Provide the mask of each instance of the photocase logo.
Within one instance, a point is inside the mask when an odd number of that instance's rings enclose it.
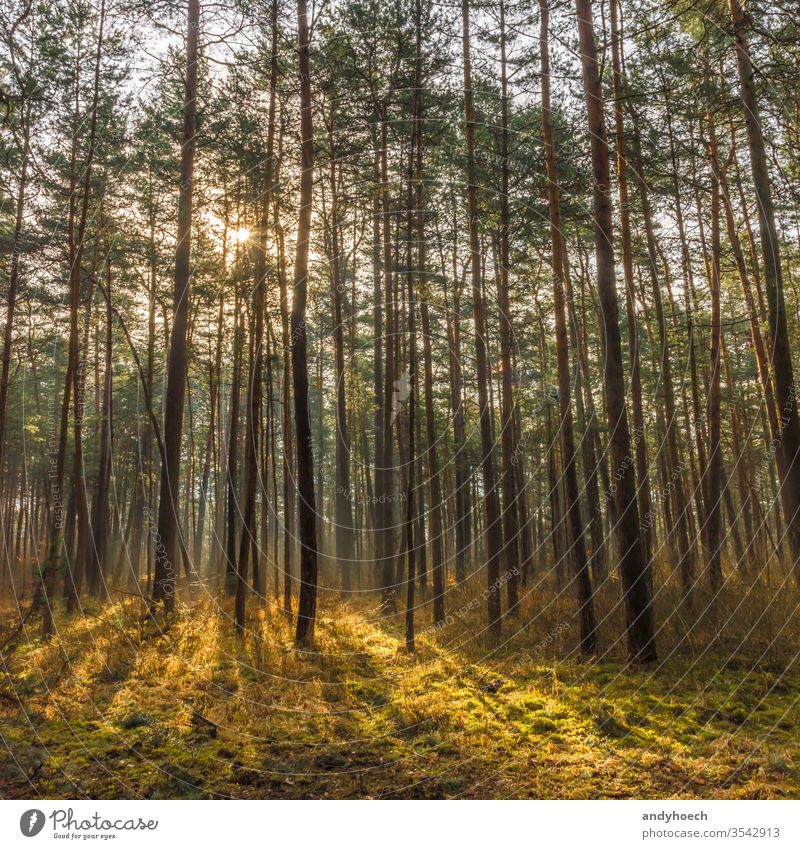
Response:
[[[23,835],[30,837],[38,835],[44,827],[46,819],[44,814],[41,810],[35,809],[31,809],[22,814],[20,821],[20,829]]]
[[[20,818],[20,832],[27,837],[34,837],[42,831],[49,818],[56,837],[70,837],[77,838],[81,836],[85,839],[97,837],[99,832],[102,839],[108,839],[112,835],[102,833],[141,831],[155,831],[158,827],[160,821],[153,819],[144,820],[141,816],[128,818],[106,819],[98,811],[83,818],[76,818],[75,811],[71,808],[64,809],[56,808],[47,817],[40,809],[30,809],[24,812]]]

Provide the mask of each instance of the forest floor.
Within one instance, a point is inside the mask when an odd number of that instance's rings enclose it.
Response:
[[[358,610],[327,597],[321,606],[314,652],[294,651],[291,629],[279,612],[252,611],[250,636],[242,642],[234,635],[228,607],[207,601],[185,607],[162,629],[140,618],[133,601],[88,610],[82,618],[57,617],[57,638],[44,644],[32,635],[4,655],[0,695],[0,796],[7,798],[229,798],[649,798],[796,798],[800,796],[800,675],[796,666],[771,663],[672,656],[651,669],[631,670],[617,659],[586,663],[553,659],[562,635],[521,634],[491,652],[466,622],[420,633],[416,655],[405,653],[402,622],[380,618],[371,595]]]

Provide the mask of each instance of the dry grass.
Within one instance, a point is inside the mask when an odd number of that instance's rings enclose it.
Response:
[[[404,650],[401,618],[381,619],[371,596],[357,610],[330,597],[322,598],[315,652],[295,652],[290,628],[278,611],[252,609],[247,639],[235,638],[228,604],[198,600],[162,629],[142,620],[132,599],[69,620],[59,615],[57,638],[45,645],[32,636],[4,658],[4,679],[0,688],[0,794],[4,797],[330,797],[490,797],[494,798],[715,797],[797,797],[800,793],[800,742],[795,734],[800,711],[793,592],[728,593],[741,601],[719,605],[713,617],[726,626],[715,640],[711,613],[692,630],[673,615],[659,634],[663,662],[652,669],[627,670],[619,641],[621,611],[613,610],[617,589],[610,585],[600,591],[601,609],[611,611],[600,627],[607,654],[589,664],[574,657],[577,635],[572,598],[545,583],[532,586],[501,647],[491,647],[482,634],[482,605],[469,606],[480,594],[474,584],[449,594],[450,625],[426,629],[430,608],[419,609],[418,652],[410,657]],[[675,600],[660,592],[658,606],[668,610]]]

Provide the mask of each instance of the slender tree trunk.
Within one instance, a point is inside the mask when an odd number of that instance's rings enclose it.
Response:
[[[272,521],[273,542],[273,551],[272,560],[274,580],[274,593],[277,600],[280,594],[279,542],[277,464],[275,413],[276,404],[274,388],[273,367],[273,361],[276,355],[277,343],[268,317],[267,321],[269,341],[267,356],[267,392],[269,408],[269,435],[270,443],[269,452],[271,463],[272,493],[273,508],[270,513]],[[264,593],[265,597],[267,590],[265,583]]]
[[[725,218],[728,239],[734,258],[748,314],[752,341],[762,393],[764,398],[771,436],[777,446],[780,442],[780,431],[772,376],[761,330],[759,315],[734,215],[727,175],[727,163],[719,168],[719,187]],[[757,539],[763,535],[753,530],[751,513],[757,502],[756,494],[747,478],[742,457],[743,448],[740,437],[739,418],[734,411],[733,432],[737,461],[737,469],[743,498],[746,504],[745,517],[747,538],[753,546],[757,546]],[[784,451],[778,449],[775,458],[780,480],[785,483],[787,479]],[[784,512],[789,515],[791,507],[787,499],[789,489],[786,485],[780,487]],[[736,162],[735,130],[731,126],[731,149],[728,162]]]
[[[641,202],[646,238],[653,298],[661,352],[658,368],[664,392],[664,438],[667,447],[668,473],[661,482],[665,507],[671,505],[674,509],[674,521],[677,540],[677,567],[680,571],[683,597],[688,610],[692,609],[692,590],[695,579],[695,574],[688,523],[688,501],[685,494],[682,469],[678,448],[677,417],[668,331],[658,274],[659,258],[652,218],[648,187],[645,180],[639,138],[637,131],[634,147],[634,168]],[[664,273],[667,278],[669,273],[665,263]]]
[[[521,549],[521,583],[525,587],[533,562],[533,557],[536,546],[534,537],[535,521],[535,515],[531,512],[528,495],[529,482],[525,472],[520,405],[515,405],[514,414],[517,445],[521,447],[516,456],[514,465],[517,478],[517,490],[519,494]]]
[[[790,339],[787,321],[779,238],[775,221],[774,208],[758,100],[756,95],[745,15],[739,0],[729,0],[730,17],[733,25],[742,102],[744,109],[749,146],[752,177],[756,195],[764,277],[766,289],[770,335],[769,345],[775,382],[775,392],[779,413],[781,443],[787,474],[782,486],[786,491],[785,499],[788,510],[786,517],[787,533],[795,577],[800,581],[800,421],[798,414],[797,391],[794,380]]]
[[[101,60],[104,40],[105,4],[103,0],[100,9],[99,28],[94,60],[92,105],[87,144],[87,153],[83,171],[81,209],[76,231],[70,246],[70,358],[73,363],[72,374],[73,424],[73,476],[77,521],[77,552],[74,560],[68,564],[67,596],[67,611],[72,612],[80,594],[88,548],[89,520],[83,454],[83,432],[85,369],[84,355],[89,345],[82,345],[79,336],[79,314],[81,295],[82,268],[91,192],[91,182],[96,146]],[[92,296],[88,297],[85,332],[88,337]],[[78,91],[76,82],[76,121],[78,114]],[[75,173],[72,169],[72,188],[75,189],[74,178]]]
[[[382,484],[380,467],[383,455],[383,307],[381,260],[382,251],[381,232],[381,185],[380,152],[376,125],[372,125],[372,139],[374,151],[373,164],[372,248],[373,292],[373,380],[374,406],[374,477],[375,495]],[[381,546],[379,540],[380,532],[377,503],[371,497],[370,502],[370,512],[373,534],[373,550],[377,559]],[[376,115],[376,124],[380,116]],[[364,441],[366,447],[366,435]]]
[[[672,190],[675,206],[675,216],[681,248],[682,280],[683,284],[691,391],[692,430],[694,437],[694,452],[689,446],[689,451],[695,507],[699,526],[703,527],[705,513],[703,495],[695,462],[695,453],[700,467],[705,469],[705,449],[700,412],[698,376],[697,371],[694,317],[694,279],[689,247],[685,229],[678,179],[678,163],[671,116],[671,104],[668,95],[665,100],[672,176]],[[697,539],[693,547],[696,553],[698,543]],[[684,405],[688,406],[684,398]],[[691,595],[687,601],[691,602]],[[688,419],[688,408],[686,414]]]
[[[338,207],[337,162],[334,144],[332,113],[329,130],[330,156],[331,226],[331,251],[330,262],[332,274],[333,331],[336,371],[336,431],[335,450],[336,454],[335,489],[335,541],[337,561],[341,574],[343,596],[351,591],[351,569],[354,556],[354,535],[350,471],[351,443],[348,425],[344,340],[343,311],[342,307],[344,288],[341,271],[342,261],[339,237],[340,226]]]
[[[165,454],[161,472],[153,597],[155,602],[163,602],[167,613],[173,610],[177,575],[175,563],[178,551],[179,519],[179,493],[182,431],[187,370],[187,333],[189,313],[191,267],[190,262],[196,121],[198,42],[200,19],[200,0],[187,0],[186,72],[184,98],[184,126],[181,159],[177,241],[174,282],[174,311],[167,365],[167,383],[164,413],[164,440]]]
[[[417,271],[422,289],[420,308],[422,325],[425,404],[425,420],[427,441],[425,454],[428,471],[428,480],[430,491],[431,565],[433,596],[433,623],[438,624],[444,621],[445,614],[444,599],[444,568],[441,472],[439,464],[433,394],[433,358],[429,304],[430,290],[426,275],[427,271],[425,229],[423,158],[423,147],[420,115],[416,143],[416,171],[415,175],[416,209],[416,237],[418,250]]]
[[[795,577],[800,581],[800,421],[797,410],[797,389],[795,385],[780,253],[780,242],[776,225],[764,137],[761,127],[761,112],[756,93],[745,14],[739,0],[728,0],[736,48],[736,56],[750,152],[750,165],[756,196],[756,203],[769,321],[769,349],[771,354],[780,431],[776,448],[783,453],[785,479],[781,479],[781,494],[784,506],[788,541]]]
[[[457,585],[466,581],[472,534],[470,482],[469,465],[467,453],[461,349],[461,287],[454,272],[452,316],[448,316],[448,350],[451,381],[451,401],[455,459],[455,575]],[[455,267],[456,259],[454,249],[453,263]]]
[[[443,545],[442,496],[433,397],[433,375],[431,329],[428,301],[424,296],[420,304],[423,336],[423,357],[425,388],[425,413],[427,444],[426,456],[430,489],[431,509],[430,515],[431,527],[431,562],[433,597],[433,615],[434,625],[444,621],[444,596]],[[423,239],[425,235],[418,230],[417,236],[420,250],[424,252]],[[423,261],[420,257],[419,262],[420,274],[423,274]],[[423,184],[418,175],[418,188]],[[421,203],[418,207],[418,216],[421,208]]]
[[[505,14],[505,0],[500,0],[501,104],[501,175],[500,198],[500,252],[499,287],[501,383],[501,487],[503,498],[503,517],[504,563],[507,577],[508,611],[514,613],[518,604],[519,562],[519,498],[514,463],[518,450],[514,420],[514,387],[516,383],[512,367],[512,347],[513,333],[509,292],[510,238],[509,195],[509,156],[507,42]]]
[[[711,274],[710,278],[711,316],[711,366],[708,417],[709,458],[706,488],[708,558],[707,562],[708,574],[713,605],[722,586],[721,548],[723,543],[722,534],[722,490],[721,399],[721,315],[720,292],[721,260],[719,166],[713,113],[710,105],[706,113],[709,153],[712,179],[711,198]]]
[[[394,581],[395,549],[395,537],[392,520],[393,516],[392,490],[394,477],[392,431],[396,413],[395,382],[396,350],[399,346],[395,345],[395,307],[391,237],[391,202],[389,192],[388,159],[388,105],[385,99],[380,108],[380,155],[381,209],[383,260],[384,331],[385,366],[383,374],[382,399],[383,412],[382,419],[381,453],[376,456],[376,495],[378,499],[375,510],[377,523],[376,544],[377,563],[380,573],[383,612],[393,613],[396,607]]]
[[[603,97],[598,66],[594,24],[591,0],[576,0],[576,6],[589,130],[592,164],[596,261],[605,353],[604,370],[607,416],[615,481],[614,494],[621,573],[626,610],[629,656],[632,662],[649,662],[656,659],[650,571],[640,535],[640,522],[636,499],[635,481],[631,464],[631,441],[625,404],[625,386],[618,314],[618,302],[615,278],[609,156]]]
[[[239,427],[241,387],[241,366],[244,331],[242,327],[243,319],[240,315],[241,304],[237,288],[234,300],[234,327],[232,377],[229,404],[230,409],[226,469],[226,513],[224,590],[227,596],[234,596],[237,582],[237,534],[238,459]]]
[[[278,216],[278,203],[273,205],[273,220],[278,252],[278,272],[280,295],[281,327],[283,350],[282,401],[282,417],[281,428],[283,448],[283,494],[284,516],[283,541],[283,612],[287,619],[292,622],[292,576],[295,546],[295,496],[296,490],[294,452],[294,438],[291,413],[292,400],[291,389],[291,346],[288,287],[283,229]]]
[[[621,68],[622,38],[618,19],[619,11],[618,0],[611,0],[610,6],[614,107],[614,117],[622,255],[626,294],[626,311],[628,331],[628,343],[631,368],[631,390],[636,460],[638,505],[640,518],[644,519],[641,538],[644,559],[650,563],[653,549],[653,525],[650,519],[652,512],[648,459],[643,407],[638,333],[635,304],[635,286],[633,276],[633,253],[631,235],[628,169],[623,106],[625,96]]]
[[[540,16],[540,51],[542,98],[541,114],[547,176],[556,338],[561,444],[564,461],[564,479],[566,494],[566,512],[569,525],[569,541],[576,575],[579,609],[581,652],[588,655],[594,654],[597,648],[596,623],[590,576],[580,509],[577,469],[577,453],[574,446],[573,425],[570,391],[570,372],[567,329],[565,315],[563,242],[561,232],[560,191],[551,118],[549,41],[548,36],[549,17],[548,0],[539,0]]]
[[[77,365],[78,344],[77,335],[77,318],[73,334],[72,283],[70,279],[70,328],[67,365],[59,420],[55,475],[51,468],[48,474],[51,496],[51,524],[47,557],[40,571],[40,583],[33,601],[34,606],[43,606],[42,635],[46,639],[52,635],[54,627],[52,609],[56,574],[60,567],[65,538],[65,523],[70,514],[69,503],[65,517],[64,510],[64,475],[70,403],[73,383],[73,375]],[[74,136],[71,148],[70,163],[70,194],[67,232],[69,244],[70,270],[74,269],[78,245],[75,236],[77,181],[77,137]],[[51,451],[55,440],[55,421],[48,442]],[[79,66],[76,70],[76,87],[80,78]]]
[[[310,77],[309,34],[306,0],[298,0],[297,5],[301,119],[300,124],[301,154],[300,204],[296,249],[293,304],[291,320],[292,375],[293,379],[299,506],[299,527],[301,547],[299,602],[295,640],[300,647],[313,643],[316,614],[317,579],[317,546],[314,465],[308,397],[307,336],[306,313],[308,265],[313,193],[313,176],[314,160],[311,81]]]
[[[197,524],[195,531],[193,560],[198,571],[202,558],[205,527],[205,518],[208,504],[209,484],[215,440],[215,411],[217,400],[217,384],[215,380],[213,367],[209,364],[209,423],[207,431],[201,480]]]
[[[486,526],[487,598],[488,629],[493,639],[498,640],[501,632],[500,563],[503,545],[493,451],[494,445],[487,381],[488,371],[486,315],[481,283],[481,255],[478,222],[478,186],[477,182],[474,101],[471,64],[469,0],[462,0],[465,129],[467,154],[466,170],[473,307],[473,317],[475,328],[475,344],[484,498]]]
[[[417,552],[414,531],[416,517],[415,502],[417,459],[416,435],[417,431],[417,389],[418,385],[415,278],[418,286],[424,280],[425,262],[425,233],[423,201],[422,168],[422,0],[415,0],[415,70],[411,142],[409,150],[408,183],[408,208],[406,289],[408,302],[409,366],[410,385],[407,402],[408,416],[408,442],[405,533],[407,556],[405,638],[406,650],[412,653],[415,649],[415,589]],[[413,267],[412,239],[416,234],[416,268]]]
[[[7,302],[2,355],[2,370],[0,378],[0,503],[2,503],[2,486],[4,451],[5,447],[11,355],[13,340],[14,315],[18,290],[20,262],[24,221],[30,150],[29,149],[29,131],[30,107],[26,104],[24,111],[25,117],[22,129],[23,145],[17,194],[13,241],[9,266],[9,280],[6,298]]]
[[[106,555],[108,540],[108,502],[112,462],[112,369],[113,365],[112,354],[111,262],[110,245],[106,242],[104,263],[105,271],[105,285],[103,292],[106,303],[106,331],[104,373],[102,396],[100,446],[98,462],[97,487],[95,491],[92,513],[92,549],[89,556],[90,569],[89,591],[94,595],[107,595]]]
[[[245,462],[245,510],[237,568],[235,604],[235,627],[240,634],[244,632],[248,583],[248,557],[251,550],[257,553],[256,492],[259,473],[259,439],[263,400],[262,388],[265,302],[267,269],[267,239],[269,228],[274,162],[275,121],[277,96],[278,0],[271,0],[271,62],[266,159],[264,165],[264,181],[259,224],[254,246],[254,271],[255,283],[252,303],[254,336],[247,399]],[[253,558],[253,579],[257,583],[258,559]]]
[[[574,377],[577,426],[581,434],[580,443],[586,493],[590,522],[589,529],[592,549],[590,561],[592,577],[600,583],[605,582],[607,575],[606,554],[604,537],[602,508],[600,500],[598,477],[598,463],[594,442],[594,431],[596,427],[596,419],[591,395],[589,367],[582,354],[579,321],[574,299],[569,262],[565,245],[562,236],[563,273],[571,348],[575,358]],[[591,415],[587,418],[587,405],[584,399],[584,393],[589,395],[589,408]]]

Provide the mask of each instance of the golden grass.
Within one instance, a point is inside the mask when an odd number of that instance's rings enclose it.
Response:
[[[612,612],[600,628],[607,655],[588,663],[573,656],[577,638],[572,599],[543,584],[527,596],[517,617],[505,625],[505,643],[493,648],[482,634],[482,608],[466,609],[479,590],[473,584],[449,594],[450,625],[432,630],[428,605],[419,608],[417,654],[405,653],[401,617],[381,619],[372,597],[355,609],[330,596],[322,598],[315,651],[298,653],[292,646],[292,630],[279,612],[251,607],[247,638],[236,639],[228,603],[207,599],[182,608],[165,627],[142,621],[137,603],[130,599],[69,619],[59,613],[57,638],[44,644],[31,635],[4,657],[4,679],[0,688],[0,796],[129,798],[398,797],[584,798],[633,797],[797,797],[800,792],[800,743],[797,736],[800,688],[792,646],[796,631],[789,593],[772,604],[769,623],[757,617],[755,595],[737,609],[732,601],[713,615],[726,625],[720,637],[710,640],[712,623],[703,619],[693,632],[672,617],[659,635],[664,662],[650,669],[630,670],[623,664],[624,645],[618,642],[621,611]],[[615,589],[601,590],[602,609],[612,610]],[[664,594],[658,606],[675,602]]]

